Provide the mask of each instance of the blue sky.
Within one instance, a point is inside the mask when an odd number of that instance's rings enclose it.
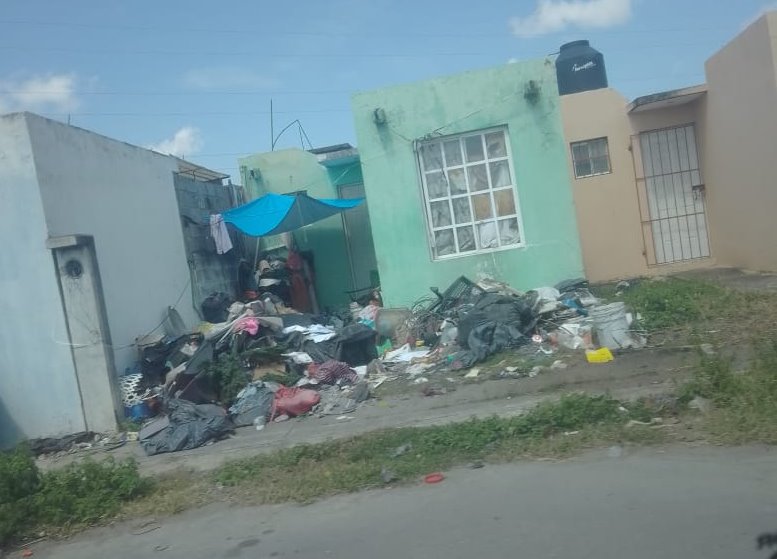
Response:
[[[760,0],[710,2],[698,0],[541,0],[480,2],[456,0],[307,0],[267,1],[137,0],[130,2],[95,0],[3,0],[0,23],[0,112],[30,110],[83,127],[128,142],[179,154],[200,164],[232,174],[236,182],[237,157],[270,149],[269,102],[273,98],[276,131],[298,118],[314,146],[355,141],[349,106],[351,92],[553,54],[566,41],[586,38],[604,54],[610,84],[628,97],[704,82],[703,62],[769,6]],[[299,132],[294,126],[278,141],[278,147],[300,146]]]

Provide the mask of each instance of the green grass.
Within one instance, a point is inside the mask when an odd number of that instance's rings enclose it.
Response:
[[[701,321],[726,312],[740,298],[741,294],[716,285],[700,281],[670,278],[658,280],[644,280],[638,281],[619,295],[616,295],[613,286],[605,286],[596,290],[598,294],[608,300],[621,300],[631,309],[641,314],[641,323],[649,330],[656,330],[690,324]]]
[[[744,370],[735,372],[731,358],[704,358],[693,379],[679,390],[681,399],[686,403],[697,396],[709,400],[712,408],[705,418],[704,429],[712,435],[716,441],[731,444],[758,443],[777,444],[777,341],[761,342],[757,347],[755,357]]]
[[[288,501],[305,502],[328,495],[384,485],[380,472],[390,470],[397,483],[413,481],[430,472],[477,460],[511,459],[520,456],[560,456],[595,442],[623,439],[624,425],[631,417],[620,410],[621,402],[606,396],[591,396],[583,394],[569,394],[554,402],[543,403],[524,415],[512,418],[473,419],[467,422],[433,427],[393,429],[358,436],[351,439],[312,445],[302,445],[275,453],[229,463],[212,474],[212,482],[234,489],[234,494],[253,503],[274,503]],[[391,457],[394,450],[406,444],[412,449],[397,457]],[[643,442],[653,442],[658,435],[652,430],[642,438]],[[638,429],[628,435],[639,438]]]
[[[109,459],[99,463],[88,460],[53,471],[42,473],[38,470],[32,457],[26,448],[20,447],[12,452],[0,453],[0,545],[40,531],[57,532],[87,526],[115,516],[125,503],[141,496],[151,488],[151,481],[140,477],[135,461],[115,462]]]

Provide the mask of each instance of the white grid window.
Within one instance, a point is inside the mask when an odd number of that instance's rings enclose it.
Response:
[[[607,137],[571,143],[571,147],[575,174],[575,178],[582,178],[611,173],[611,169]]]
[[[522,228],[506,129],[495,129],[441,138],[422,143],[419,150],[419,160],[434,257],[438,259],[458,255],[521,246],[523,242]]]

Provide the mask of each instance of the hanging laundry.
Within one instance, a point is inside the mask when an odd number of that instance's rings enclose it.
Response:
[[[224,254],[230,251],[233,247],[226,225],[221,214],[215,214],[210,216],[210,231],[216,246],[216,250],[218,254]]]

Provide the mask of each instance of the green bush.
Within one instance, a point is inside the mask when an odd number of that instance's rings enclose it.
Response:
[[[13,451],[0,453],[0,545],[7,541],[24,530],[32,511],[32,499],[41,486],[41,476],[29,451],[22,446]]]
[[[77,524],[91,524],[117,513],[123,503],[143,493],[147,486],[147,481],[140,477],[135,460],[119,462],[109,459],[99,463],[92,461],[69,465],[64,468],[45,473],[40,491],[35,495],[36,508],[40,522],[47,525],[66,526]]]
[[[222,403],[227,404],[233,402],[237,395],[246,385],[250,380],[251,376],[243,362],[241,357],[226,353],[220,356],[209,364],[206,371],[212,382],[218,399]]]
[[[109,459],[99,463],[89,460],[41,474],[28,450],[22,446],[11,452],[0,453],[0,546],[46,527],[65,528],[70,526],[91,524],[116,514],[123,503],[143,493],[149,488],[148,481],[140,477],[136,463],[132,460],[119,462]]]

